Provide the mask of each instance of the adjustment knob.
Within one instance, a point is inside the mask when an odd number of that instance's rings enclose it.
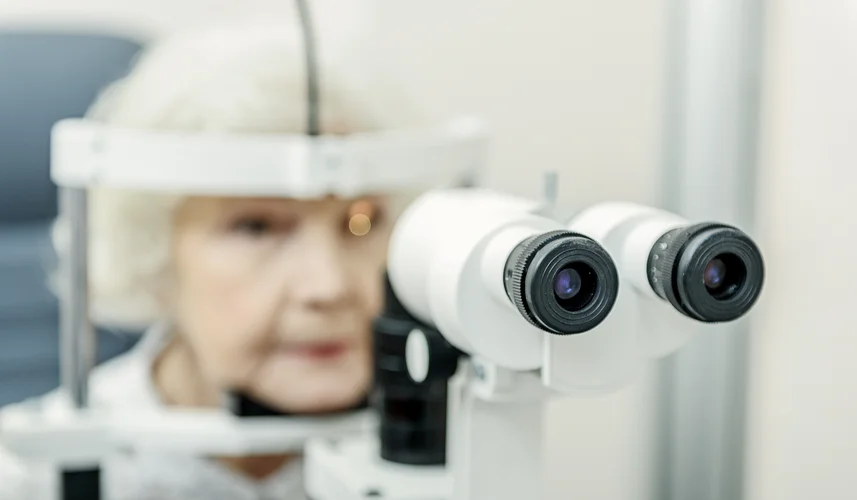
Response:
[[[409,377],[416,383],[435,380],[447,380],[453,376],[456,371],[459,360],[463,353],[448,343],[440,333],[435,330],[421,327],[417,327],[409,332],[405,346],[405,358]]]

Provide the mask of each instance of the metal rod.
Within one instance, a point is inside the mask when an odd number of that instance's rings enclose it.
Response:
[[[666,166],[667,206],[692,220],[721,220],[751,232],[754,220],[755,158],[762,29],[762,0],[672,0],[676,22],[672,25],[670,91],[671,111],[667,126]],[[661,464],[665,469],[656,498],[710,500],[742,498],[744,453],[746,364],[748,326],[745,320],[721,326],[694,341],[665,364],[660,406],[662,427]]]
[[[88,377],[96,362],[96,352],[95,333],[89,318],[88,283],[88,199],[86,190],[75,188],[60,188],[60,214],[66,224],[68,243],[67,254],[60,259],[63,279],[63,287],[60,296],[60,354],[61,384],[63,389],[77,408],[85,408],[88,403]]]
[[[543,181],[543,200],[550,215],[554,215],[557,207],[558,193],[558,173],[554,170],[544,172]]]
[[[315,32],[309,5],[306,0],[297,0],[297,6],[300,16],[303,38],[307,79],[307,135],[316,136],[321,135],[320,112],[320,90],[318,61]]]

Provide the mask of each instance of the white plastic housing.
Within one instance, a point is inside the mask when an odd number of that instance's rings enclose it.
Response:
[[[622,288],[630,288],[631,295],[621,291],[616,310],[630,315],[631,322],[617,327],[636,329],[639,354],[648,357],[660,357],[670,354],[686,343],[690,336],[702,329],[704,325],[687,317],[678,311],[667,301],[656,294],[649,282],[648,258],[653,247],[660,238],[669,231],[690,224],[687,220],[675,214],[652,207],[622,202],[596,204],[576,215],[569,224],[572,229],[586,234],[600,242],[613,258],[619,270]],[[612,331],[609,335],[619,335]]]
[[[603,203],[591,207],[576,215],[571,222],[570,226],[602,243],[620,267],[621,279],[646,297],[662,300],[651,287],[648,280],[648,258],[651,250],[658,239],[670,230],[686,225],[687,221],[676,215],[651,207],[628,203]]]
[[[214,410],[159,410],[148,412],[125,412],[111,414],[109,429],[114,443],[124,449],[143,450],[153,450],[198,456],[232,455],[237,456],[300,452],[309,440],[321,437],[340,437],[357,433],[368,433],[374,428],[375,416],[367,411],[339,416],[321,417],[264,417],[244,418]]]
[[[392,287],[405,307],[421,321],[438,329],[451,344],[470,354],[480,356],[509,369],[528,370],[539,368],[543,362],[541,354],[544,332],[532,325],[518,313],[505,293],[503,278],[506,259],[514,247],[529,236],[563,228],[556,221],[532,214],[539,209],[538,203],[486,190],[466,189],[435,190],[416,200],[399,219],[393,232],[389,249],[388,266]]]
[[[115,443],[109,430],[109,422],[106,415],[91,411],[75,409],[68,399],[59,393],[58,397],[49,398],[45,401],[26,402],[18,405],[12,405],[0,411],[0,444],[4,450],[30,461],[59,464],[70,467],[89,466],[96,464],[104,457],[115,450]]]
[[[635,317],[633,313],[634,300],[627,297],[629,293],[627,285],[623,285],[620,281],[617,299],[611,312],[600,325],[589,331],[575,335],[546,337],[543,352],[542,378],[544,385],[563,394],[579,396],[598,395],[609,393],[627,385],[638,371],[641,364],[638,348],[637,331],[634,327]]]
[[[311,198],[329,194],[351,196],[405,190],[420,190],[451,186],[476,173],[485,163],[487,133],[480,122],[472,118],[462,118],[435,129],[390,131],[356,134],[343,137],[313,137],[295,134],[239,134],[142,130],[113,126],[82,119],[69,119],[58,122],[52,130],[51,161],[51,178],[57,185],[78,188],[101,186],[196,194],[275,196]]]
[[[13,405],[0,410],[0,442],[4,449],[25,459],[58,463],[69,466],[94,464],[118,450],[153,450],[199,456],[230,455],[256,455],[300,451],[311,438],[333,437],[370,432],[375,426],[375,416],[367,411],[342,416],[303,418],[294,417],[242,418],[214,410],[117,410],[97,409],[77,410],[63,398],[55,398],[42,405],[29,404]]]
[[[315,440],[309,443],[305,451],[305,485],[308,496],[315,500],[363,500],[374,498],[389,500],[451,500],[453,489],[452,476],[445,466],[410,466],[391,463],[380,459],[378,438],[371,435],[350,437],[342,440]]]

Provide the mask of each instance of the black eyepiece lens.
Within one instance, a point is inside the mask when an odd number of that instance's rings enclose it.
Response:
[[[720,258],[715,258],[708,263],[704,271],[704,284],[711,290],[716,290],[722,283],[725,278],[725,275],[727,270],[725,265]]]
[[[760,295],[764,281],[764,263],[760,249],[747,234],[734,227],[718,223],[705,222],[674,229],[664,234],[652,247],[648,258],[649,283],[658,295],[669,302],[680,312],[699,321],[715,323],[735,320],[749,311]]]
[[[746,280],[747,272],[746,266],[739,257],[733,254],[720,254],[709,261],[704,270],[703,277],[703,282],[709,294],[717,300],[726,300],[734,296],[739,290]]]
[[[618,272],[608,252],[591,238],[565,230],[559,230],[533,236],[523,241],[510,253],[504,272],[506,293],[521,315],[532,324],[549,333],[560,335],[571,335],[591,330],[601,323],[611,311],[618,292]]]
[[[554,281],[554,290],[556,297],[560,300],[567,300],[572,298],[580,292],[582,281],[580,274],[575,270],[571,268],[565,268],[558,272]]]
[[[559,271],[554,278],[554,291],[555,297],[560,306],[567,311],[572,312],[580,311],[587,306],[595,294],[597,287],[597,276],[593,268],[579,261],[568,265]]]

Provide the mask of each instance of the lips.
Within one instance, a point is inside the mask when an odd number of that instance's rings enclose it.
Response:
[[[322,361],[326,361],[336,359],[347,353],[353,346],[352,342],[340,341],[320,341],[316,342],[307,342],[291,343],[284,346],[279,350],[285,355],[309,360]]]

